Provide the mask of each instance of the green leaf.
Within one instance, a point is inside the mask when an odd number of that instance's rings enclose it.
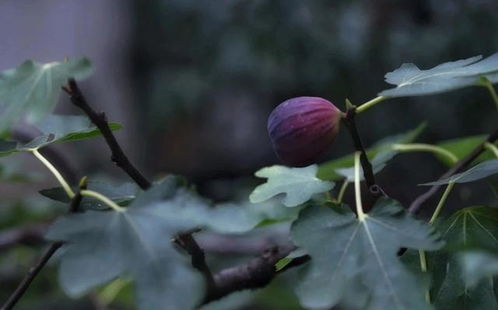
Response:
[[[441,93],[469,86],[479,85],[481,77],[486,77],[490,82],[494,83],[498,82],[498,53],[496,53],[481,61],[482,56],[478,56],[441,64],[433,68],[426,70],[420,70],[417,66],[412,63],[405,63],[399,68],[385,75],[386,82],[398,87],[382,91],[378,96],[394,97],[417,96]]]
[[[302,168],[292,168],[276,165],[275,166],[267,167],[261,169],[254,174],[261,178],[268,178],[267,182],[256,187],[249,197],[252,203],[257,203],[265,201],[277,195],[283,194],[286,196],[281,199],[283,204],[288,207],[295,207],[311,199],[314,194],[323,193],[330,190],[334,187],[334,183],[321,180],[316,177],[318,168],[317,165],[312,165]]]
[[[483,249],[496,248],[498,235],[498,209],[481,206],[476,206],[463,209],[455,213],[448,219],[437,225],[447,243],[446,251],[438,252],[429,255],[428,266],[434,277],[431,295],[437,309],[442,310],[463,309],[467,310],[490,309],[497,309],[498,305],[493,290],[493,283],[484,279],[478,282],[473,282],[474,287],[465,279],[463,270],[458,258],[459,251],[470,248]]]
[[[59,272],[60,285],[71,296],[79,296],[94,288],[119,277],[131,277],[134,281],[140,309],[163,309],[165,304],[170,309],[192,309],[198,304],[203,293],[201,277],[189,267],[188,259],[179,253],[173,245],[171,240],[180,233],[200,228],[204,228],[221,233],[241,233],[252,229],[264,219],[290,216],[299,209],[278,208],[288,212],[273,210],[264,205],[255,205],[247,203],[242,205],[226,204],[213,207],[207,202],[181,187],[181,180],[172,176],[144,192],[138,193],[136,199],[122,212],[110,211],[106,212],[96,211],[67,215],[57,221],[47,235],[48,239],[65,241]]]
[[[54,115],[50,115],[38,125],[40,131],[40,135],[36,137],[31,141],[25,144],[21,144],[10,141],[4,141],[0,140],[0,156],[6,156],[17,152],[28,151],[31,149],[44,147],[50,144],[74,141],[92,138],[101,135],[100,130],[94,126],[88,118],[84,116]],[[121,124],[111,122],[109,125],[111,130],[118,130],[122,128]]]
[[[437,310],[471,310],[494,309],[498,308],[493,288],[493,284],[492,281],[486,280],[481,281],[473,287],[468,286],[463,279],[461,268],[457,260],[453,255],[447,261],[442,260],[438,262],[445,268],[445,276],[444,281],[437,293],[431,294],[431,296],[435,296],[434,304]]]
[[[142,194],[123,212],[112,211],[108,212],[87,211],[81,214],[71,214],[58,220],[46,235],[48,239],[65,241],[60,259],[59,278],[62,289],[71,296],[79,296],[100,285],[117,278],[131,276],[135,283],[137,301],[140,309],[149,310],[163,309],[168,304],[168,309],[177,310],[194,309],[203,296],[203,284],[202,277],[190,267],[189,260],[175,249],[171,240],[174,236],[190,227],[183,223],[168,218],[169,208],[158,207],[158,199],[172,195],[176,189],[175,180],[168,179],[167,181]]]
[[[483,280],[488,279],[493,276],[498,275],[498,255],[490,251],[478,250],[471,250],[469,251],[464,251],[458,255],[459,260],[463,270],[463,276],[467,285],[473,287]]]
[[[439,146],[452,153],[460,160],[472,152],[474,149],[485,141],[487,137],[486,135],[478,135],[476,136],[472,136],[449,140],[443,141],[437,144]],[[493,154],[489,152],[483,152],[473,163],[479,163],[483,161],[488,160],[495,158]],[[452,166],[455,164],[453,162],[449,161],[447,157],[441,156],[437,156],[439,160],[448,166]]]
[[[431,309],[425,301],[422,288],[418,286],[416,278],[403,265],[397,256],[398,249],[402,247],[430,250],[439,249],[443,244],[430,226],[414,219],[394,200],[381,198],[364,220],[358,220],[354,213],[349,210],[316,206],[304,209],[292,227],[291,237],[295,244],[308,252],[311,258],[309,269],[296,289],[302,305],[312,308],[329,308],[341,302],[350,304],[362,295],[366,302],[361,309]]]
[[[462,173],[459,173],[447,178],[433,182],[421,184],[427,186],[438,185],[442,185],[452,183],[467,183],[483,179],[498,173],[498,159],[483,162],[469,169]]]
[[[91,65],[88,59],[83,58],[69,60],[64,62],[55,62],[42,64],[31,61],[26,61],[17,68],[6,70],[0,73],[0,132],[7,130],[21,118],[25,117],[28,122],[33,123],[39,122],[52,112],[57,102],[62,87],[70,77],[81,79],[87,77],[91,71]]]
[[[367,150],[367,154],[370,159],[374,158],[378,153],[391,150],[393,144],[404,144],[413,142],[422,132],[426,128],[426,124],[422,123],[416,128],[404,133],[384,138],[376,143],[369,149]],[[323,180],[338,180],[343,177],[335,170],[342,168],[346,168],[354,166],[354,158],[352,154],[323,163],[319,166],[318,177]]]
[[[248,202],[236,203],[228,203],[213,205],[183,189],[179,189],[174,198],[156,204],[150,211],[158,217],[164,217],[165,220],[174,220],[175,222],[191,229],[198,228],[205,228],[214,232],[223,233],[240,234],[251,230],[264,221],[269,221],[278,222],[282,220],[291,220],[297,217],[299,208],[292,209],[282,208],[280,204],[273,202],[254,204]],[[164,210],[168,210],[167,214]]]
[[[131,182],[127,182],[120,184],[114,182],[101,180],[91,180],[87,182],[87,188],[91,190],[99,192],[113,201],[120,205],[126,205],[134,199],[140,190],[136,184]],[[40,191],[40,194],[50,199],[64,203],[68,203],[71,201],[62,187],[54,187],[56,188],[45,189]],[[82,209],[87,209],[100,210],[107,209],[109,208],[100,202],[88,197],[83,197],[79,207]],[[74,188],[75,192],[76,188]]]

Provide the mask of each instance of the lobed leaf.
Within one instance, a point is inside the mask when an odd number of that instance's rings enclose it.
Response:
[[[177,251],[172,241],[178,234],[202,228],[221,233],[241,233],[252,229],[265,219],[291,218],[299,209],[273,209],[268,205],[256,205],[247,203],[242,205],[226,204],[212,207],[209,203],[184,189],[179,187],[179,178],[168,177],[162,183],[156,184],[147,191],[137,193],[135,198],[124,211],[89,211],[65,216],[58,220],[49,231],[46,237],[51,240],[61,240],[65,242],[63,251],[60,258],[59,277],[61,287],[71,296],[79,296],[103,284],[120,277],[131,277],[134,281],[140,309],[162,309],[167,304],[169,309],[195,309],[203,296],[203,279],[196,271],[191,269],[188,259]],[[108,193],[122,195],[121,190],[108,190]]]
[[[324,309],[329,308],[339,303],[355,304],[362,309],[431,309],[424,299],[422,290],[415,277],[403,265],[397,256],[398,249],[402,247],[430,250],[435,250],[444,245],[430,226],[414,219],[394,200],[381,198],[364,220],[358,220],[354,214],[349,210],[316,206],[304,209],[292,227],[291,237],[295,244],[303,249],[312,257],[309,268],[298,285],[297,294],[304,307]]]
[[[492,83],[498,83],[498,53],[496,53],[482,60],[482,56],[477,56],[469,58],[441,64],[433,68],[426,70],[422,70],[412,63],[405,63],[399,68],[385,75],[386,82],[398,87],[382,91],[378,96],[394,97],[417,96],[441,93],[461,88],[475,85],[479,85],[481,77],[485,77]]]
[[[251,203],[258,203],[266,201],[273,197],[281,194],[285,195],[281,200],[284,205],[288,207],[295,207],[311,199],[314,194],[322,193],[330,190],[334,187],[334,183],[321,180],[316,177],[318,166],[312,165],[302,168],[293,168],[276,165],[275,166],[267,167],[261,169],[254,174],[258,177],[267,178],[267,182],[256,187],[249,197]]]
[[[67,215],[56,222],[47,234],[48,239],[65,241],[59,269],[59,277],[62,288],[71,296],[79,296],[98,286],[116,278],[131,276],[135,282],[137,301],[141,309],[161,309],[165,305],[174,310],[194,309],[203,296],[203,281],[201,275],[191,268],[188,259],[174,248],[172,238],[189,227],[184,223],[177,222],[173,219],[167,219],[168,208],[162,208],[161,217],[156,216],[158,211],[153,202],[173,196],[176,190],[176,182],[171,178],[142,194],[123,212],[106,212],[88,211],[84,213]]]
[[[89,60],[85,58],[80,58],[61,62],[55,62],[42,64],[31,61],[27,61],[16,68],[7,70],[0,73],[0,132],[7,130],[20,119],[24,118],[31,123],[36,123],[42,120],[53,111],[56,104],[63,85],[70,78],[82,79],[88,76],[91,71],[91,65]]]
[[[497,309],[498,305],[494,294],[493,283],[485,279],[467,278],[465,272],[465,266],[461,264],[460,251],[467,249],[492,249],[498,247],[498,209],[480,206],[463,209],[457,212],[448,219],[437,225],[447,243],[446,251],[428,255],[428,265],[433,275],[433,282],[431,296],[437,309],[441,310],[460,309],[472,310],[485,309]]]

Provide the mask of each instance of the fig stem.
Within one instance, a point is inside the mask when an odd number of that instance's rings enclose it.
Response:
[[[362,104],[357,108],[356,109],[356,113],[361,113],[373,106],[380,102],[381,102],[388,98],[389,97],[383,96],[379,96],[375,98]]]

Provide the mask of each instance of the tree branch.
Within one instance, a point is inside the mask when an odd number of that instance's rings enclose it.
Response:
[[[485,151],[485,143],[494,143],[498,138],[498,129],[488,136],[486,140],[479,145],[470,153],[466,157],[462,159],[454,166],[439,178],[444,179],[462,171],[476,159]],[[417,213],[424,204],[440,189],[441,185],[434,185],[427,191],[415,199],[410,206],[408,210],[412,213]]]
[[[112,132],[108,124],[106,117],[104,113],[98,113],[90,107],[74,79],[68,79],[68,85],[62,88],[70,97],[72,103],[83,111],[89,118],[92,122],[101,132],[105,140],[111,151],[111,160],[128,174],[141,188],[145,190],[151,187],[151,182],[144,177],[141,173],[129,160],[123,151]],[[212,286],[213,282],[211,273],[205,261],[204,251],[199,246],[191,234],[181,234],[177,238],[178,243],[191,255],[193,267],[197,269],[205,276],[209,291]]]
[[[151,184],[138,170],[129,160],[118,143],[108,124],[105,113],[98,113],[90,107],[74,79],[68,79],[68,85],[63,87],[63,90],[70,96],[71,102],[85,113],[96,127],[100,130],[111,151],[111,160],[122,169],[144,190],[149,188]]]
[[[209,267],[206,262],[205,258],[205,254],[202,248],[198,244],[193,237],[192,234],[182,234],[177,237],[174,241],[178,244],[188,252],[191,257],[191,265],[202,273],[206,281],[207,295],[210,295],[215,286],[214,279]]]
[[[356,112],[356,107],[347,105],[349,106],[343,118],[343,120],[351,135],[355,149],[360,152],[360,162],[362,166],[365,181],[369,190],[370,194],[375,198],[380,197],[383,193],[379,186],[376,183],[374,174],[372,166],[368,159],[366,152],[360,137],[356,124],[355,120]]]
[[[214,275],[215,288],[206,296],[203,302],[205,304],[217,300],[234,292],[247,289],[254,289],[264,287],[271,282],[278,273],[275,268],[275,264],[281,259],[287,256],[295,247],[273,247],[268,249],[261,255],[244,264],[222,270]],[[308,256],[305,256],[294,259],[287,267],[282,270],[286,270],[293,267],[300,265],[310,260]]]
[[[0,309],[1,310],[9,310],[13,308],[25,293],[29,287],[32,282],[45,266],[53,255],[63,244],[63,242],[57,241],[58,242],[53,242],[34,266],[30,268],[28,272],[24,277],[15,290]],[[69,213],[77,212],[82,198],[80,194],[80,190],[85,188],[87,184],[80,184],[80,188],[71,201],[69,208]]]

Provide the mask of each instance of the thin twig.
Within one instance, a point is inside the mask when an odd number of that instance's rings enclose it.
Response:
[[[485,147],[486,143],[494,143],[498,138],[498,129],[488,136],[487,139],[480,144],[470,153],[464,158],[459,161],[450,169],[444,174],[439,179],[444,179],[462,171],[483,153],[486,149]],[[409,208],[409,212],[413,213],[417,213],[424,204],[440,189],[441,185],[434,185],[427,191],[421,195],[416,198],[412,203]]]
[[[64,243],[60,241],[52,243],[42,256],[33,267],[30,268],[28,272],[24,277],[15,290],[0,309],[1,310],[9,310],[13,308],[25,293],[29,287],[32,282],[45,266],[53,255]],[[72,199],[69,208],[69,212],[77,212],[82,198],[79,191],[78,191]],[[82,183],[80,189],[87,186],[83,183]]]
[[[30,268],[28,272],[22,280],[16,289],[11,295],[5,303],[0,310],[9,310],[13,308],[24,294],[27,290],[32,282],[40,272],[45,266],[49,260],[53,255],[63,244],[63,242],[53,242],[50,246],[45,252],[44,254],[34,266]]]
[[[111,160],[122,169],[143,189],[147,189],[152,185],[129,160],[118,143],[110,128],[104,113],[97,113],[93,108],[89,106],[86,100],[74,79],[68,79],[68,85],[63,87],[63,90],[68,93],[73,104],[85,112],[92,122],[101,132],[111,151]]]
[[[343,119],[346,126],[348,128],[354,144],[355,150],[360,152],[360,161],[363,171],[364,178],[370,193],[374,198],[382,195],[382,192],[379,187],[376,183],[374,174],[372,166],[368,158],[357,128],[355,120],[356,113],[356,109],[353,105],[353,107],[349,107]]]
[[[206,286],[207,290],[206,294],[208,295],[212,294],[212,290],[214,290],[215,284],[213,276],[209,267],[206,262],[204,250],[200,247],[191,234],[183,234],[178,236],[175,240],[175,242],[185,249],[191,257],[191,265],[202,273],[206,281]]]

